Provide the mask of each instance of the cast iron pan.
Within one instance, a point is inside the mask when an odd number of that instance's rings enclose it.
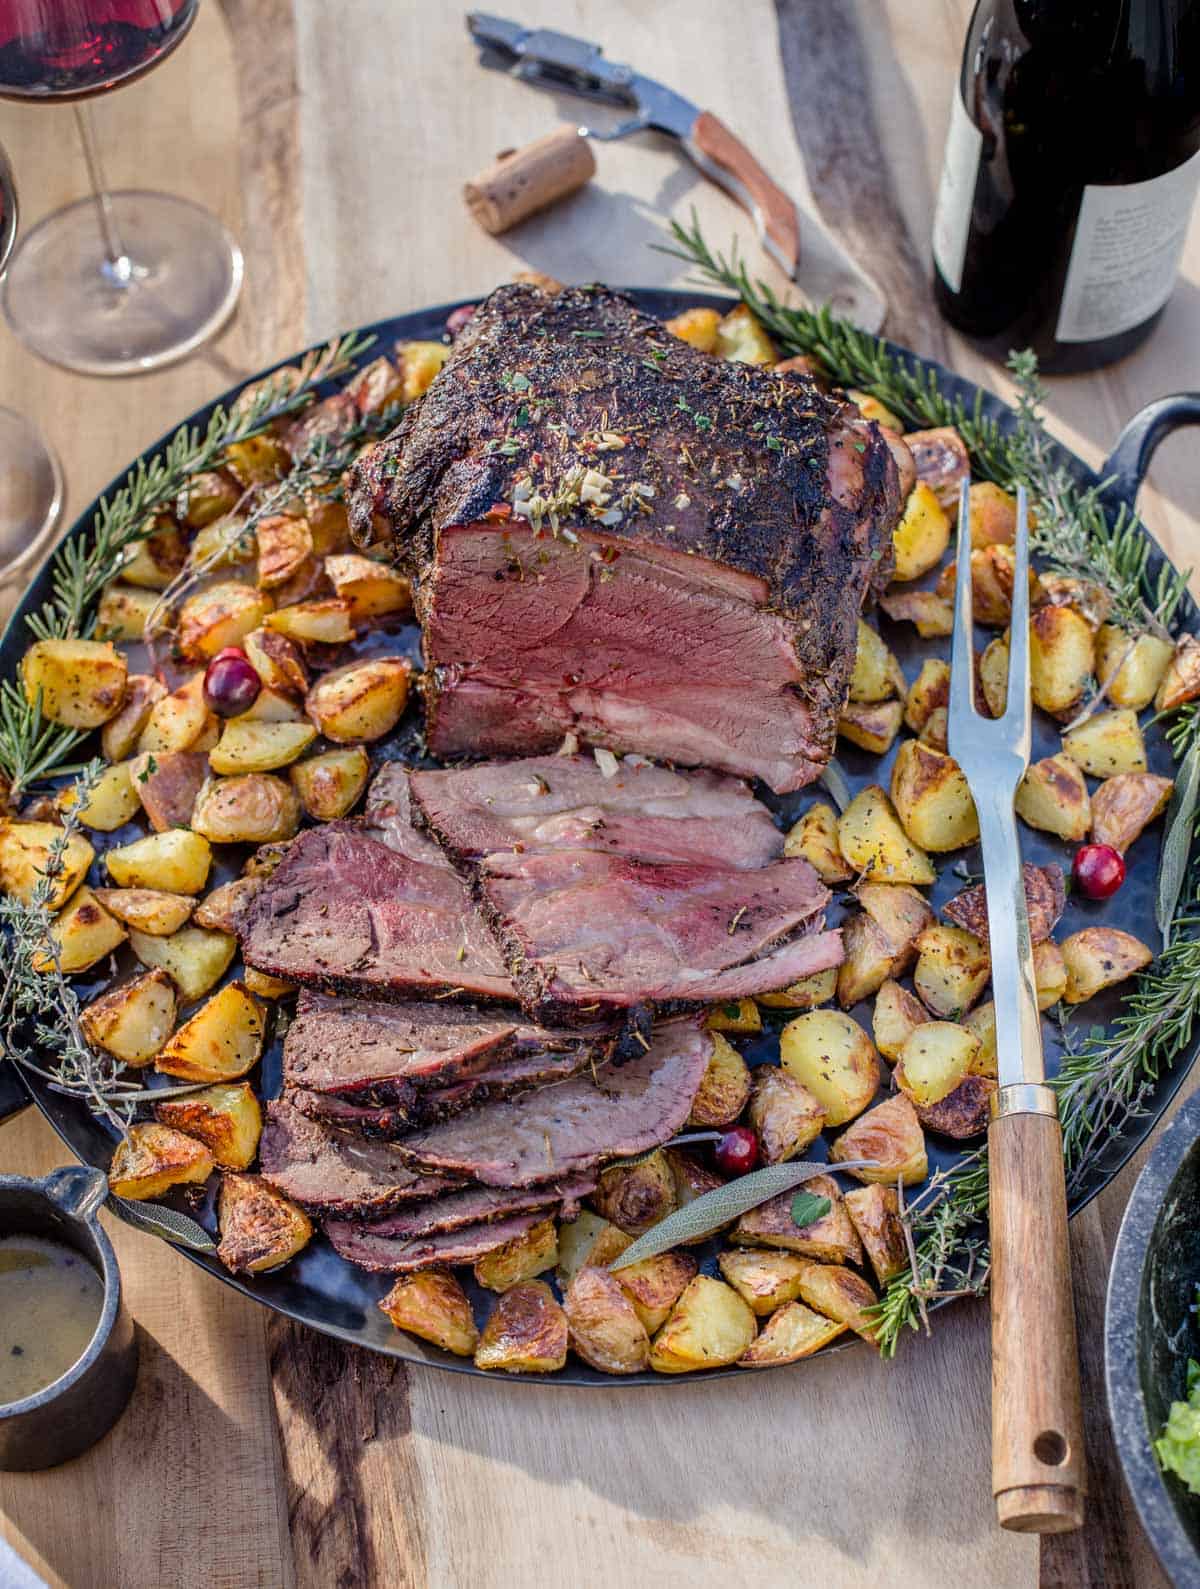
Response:
[[[343,1262],[320,1236],[297,1259],[276,1273],[249,1279],[231,1276],[214,1257],[183,1253],[228,1285],[297,1321],[373,1350],[466,1373],[478,1373],[471,1364],[395,1331],[375,1304],[388,1288],[388,1277],[368,1275]],[[1060,448],[1063,464],[1086,485],[1111,476],[1110,499],[1132,503],[1157,441],[1177,426],[1200,420],[1200,393],[1166,398],[1140,413],[1127,427],[1098,478],[1075,456]],[[82,1104],[54,1093],[36,1078],[17,1077],[11,1066],[0,1069],[0,1109],[11,1113],[29,1100],[25,1088],[67,1145],[83,1161],[106,1169],[115,1138]],[[1072,903],[1064,920],[1064,931],[1074,930],[1092,918],[1146,937],[1154,917],[1153,902],[1158,845],[1152,833],[1131,852],[1128,880],[1099,917],[1094,907]],[[1147,1113],[1106,1151],[1072,1201],[1074,1212],[1101,1189],[1148,1135],[1193,1062],[1194,1051],[1184,1055],[1154,1091]],[[363,329],[376,338],[364,361],[398,340],[440,338],[451,305],[443,305],[380,321]],[[29,638],[22,619],[49,597],[49,580],[44,568],[16,610],[0,644],[0,671],[12,678]],[[1000,400],[940,366],[898,348],[894,351],[933,372],[942,390],[971,406],[976,400],[1007,429],[1014,424],[1012,412]],[[619,1378],[603,1375],[571,1358],[563,1371],[551,1376],[527,1376],[543,1383],[601,1386],[662,1385],[697,1376],[642,1375]],[[910,627],[880,620],[884,635],[911,679],[926,656],[948,655],[949,643],[917,640]],[[879,759],[843,743],[838,758],[852,788],[889,780],[891,756]],[[644,290],[632,294],[645,311],[664,318],[696,304],[722,304],[722,299],[692,292]],[[743,1048],[751,1064],[778,1057],[777,1033],[786,1015],[775,1011],[770,1027]],[[1045,836],[1023,829],[1024,854],[1030,861],[1069,860],[1065,847]],[[264,1056],[261,1081],[263,1097],[275,1096],[281,1076],[277,1043]],[[765,796],[783,821],[791,823],[813,795]],[[930,896],[938,907],[965,885],[948,864]],[[388,637],[390,649],[418,656],[419,632],[412,625]],[[1088,1006],[1091,1021],[1109,1020],[1119,1011],[1119,994],[1109,992]],[[1168,774],[1172,769],[1168,748],[1156,732],[1148,744],[1151,768]],[[1035,758],[1058,749],[1056,737],[1045,719],[1035,724]],[[961,1151],[930,1137],[931,1169],[955,1162]],[[130,829],[91,836],[98,850],[128,841]],[[1200,629],[1200,613],[1186,596],[1180,613],[1185,628]],[[67,534],[86,533],[97,504],[92,504]],[[1058,1061],[1052,1028],[1046,1024],[1047,1060],[1052,1070]],[[406,737],[403,726],[393,752],[411,754],[411,724]],[[212,1197],[197,1216],[215,1231]],[[105,983],[76,979],[83,998]],[[192,415],[188,423],[204,426],[212,405]],[[1160,549],[1152,544],[1152,569],[1164,562]],[[963,852],[969,867],[978,871],[978,853]],[[842,910],[836,903],[829,917],[835,926]],[[715,1243],[704,1261],[710,1269],[715,1262]],[[854,1013],[870,1028],[866,1007]],[[234,875],[240,854],[224,875]]]

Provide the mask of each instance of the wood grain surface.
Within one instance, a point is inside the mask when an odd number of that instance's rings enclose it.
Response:
[[[380,1360],[272,1318],[142,1234],[113,1231],[143,1345],[142,1381],[127,1416],[93,1453],[52,1474],[0,1477],[4,1534],[51,1583],[86,1589],[265,1585],[572,1586],[606,1581],[699,1589],[748,1578],[767,1585],[896,1586],[1162,1585],[1119,1478],[1104,1422],[1101,1335],[1108,1253],[1132,1179],[1130,1171],[1071,1225],[1091,1478],[1087,1529],[1043,1546],[994,1527],[989,1476],[988,1308],[967,1303],[941,1314],[931,1340],[913,1339],[892,1367],[856,1350],[789,1370],[708,1384],[591,1392],[486,1382]],[[652,250],[665,216],[697,209],[710,238],[754,244],[746,218],[656,134],[597,147],[597,177],[564,203],[493,239],[469,222],[456,195],[497,153],[579,117],[579,102],[478,70],[458,9],[402,0],[225,0],[203,7],[192,38],[163,68],[96,107],[114,185],[161,186],[210,204],[240,234],[247,257],[247,292],[237,321],[206,354],[158,375],[108,385],[50,370],[5,335],[0,343],[3,397],[38,420],[64,457],[74,511],[139,449],[241,373],[337,329],[432,302],[477,295],[526,266],[570,278],[659,285],[683,278],[678,263]],[[812,196],[892,297],[892,333],[1004,391],[1004,378],[940,326],[925,291],[930,213],[969,0],[742,0],[521,0],[522,18],[588,34],[721,117],[790,192]],[[1051,405],[1058,434],[1094,461],[1140,402],[1195,382],[1200,330],[1200,226],[1192,227],[1185,280],[1150,344],[1112,372],[1054,383]],[[85,190],[68,111],[0,105],[0,136],[16,166],[26,221]],[[1196,447],[1177,437],[1160,451],[1143,507],[1155,534],[1183,562],[1198,542]],[[67,1156],[40,1118],[28,1112],[0,1130],[0,1166],[40,1174]]]

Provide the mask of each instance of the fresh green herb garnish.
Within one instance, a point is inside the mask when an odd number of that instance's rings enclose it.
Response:
[[[791,1216],[794,1223],[801,1228],[809,1226],[829,1213],[832,1206],[831,1201],[828,1197],[802,1191],[795,1196],[791,1205]]]
[[[1189,1358],[1187,1369],[1186,1400],[1173,1402],[1162,1435],[1154,1443],[1155,1452],[1164,1471],[1172,1473],[1184,1483],[1192,1494],[1200,1494],[1200,1364]]]

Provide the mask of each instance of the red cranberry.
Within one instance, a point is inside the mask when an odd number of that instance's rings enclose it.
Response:
[[[464,304],[450,313],[445,324],[445,330],[451,341],[455,340],[467,324],[476,310],[476,304]]]
[[[1072,870],[1074,884],[1081,894],[1092,900],[1104,900],[1116,893],[1125,881],[1126,867],[1120,852],[1106,844],[1087,844],[1080,847],[1075,854]]]
[[[262,680],[243,650],[238,647],[227,647],[218,653],[210,662],[205,673],[203,688],[204,697],[209,708],[222,718],[240,715],[252,707],[262,689]]]
[[[759,1157],[759,1142],[756,1133],[748,1126],[734,1126],[721,1135],[714,1148],[714,1158],[717,1168],[724,1173],[735,1176],[745,1174],[754,1169]]]

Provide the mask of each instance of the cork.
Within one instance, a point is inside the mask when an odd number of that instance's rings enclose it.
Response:
[[[597,166],[588,140],[573,126],[565,125],[522,148],[502,151],[492,166],[464,185],[463,197],[474,218],[489,234],[500,234],[532,214],[560,200],[584,185],[594,174]]]

